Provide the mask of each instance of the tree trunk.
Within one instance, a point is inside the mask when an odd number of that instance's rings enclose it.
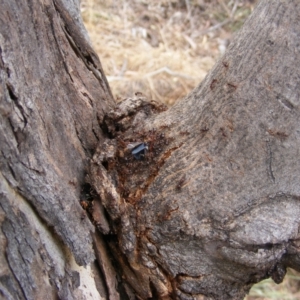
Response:
[[[0,107],[1,235],[0,243],[1,259],[0,291],[4,298],[11,299],[169,299],[242,299],[254,283],[271,276],[277,284],[283,280],[287,266],[300,270],[298,231],[300,216],[300,172],[298,166],[300,146],[299,111],[300,57],[299,35],[300,5],[297,1],[262,1],[231,44],[228,50],[201,84],[187,97],[168,110],[161,104],[148,100],[141,94],[115,105],[99,60],[91,47],[80,17],[77,0],[22,1],[2,0],[0,15]]]

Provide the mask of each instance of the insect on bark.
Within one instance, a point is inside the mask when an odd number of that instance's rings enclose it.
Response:
[[[130,151],[131,149],[131,154],[133,155],[135,159],[139,160],[145,157],[146,153],[148,149],[148,145],[146,143],[142,142],[137,142],[135,143],[130,143],[127,147]]]

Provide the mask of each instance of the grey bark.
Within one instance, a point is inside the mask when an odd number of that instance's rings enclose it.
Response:
[[[87,41],[77,5],[66,2],[77,13],[77,20],[71,16],[60,1],[8,1],[1,1],[0,20],[1,122],[0,121],[1,173],[1,291],[4,296],[13,299],[29,299],[68,298],[81,299],[90,294],[99,297],[94,280],[88,280],[94,268],[96,276],[98,267],[94,261],[97,254],[93,246],[93,236],[94,228],[80,204],[84,180],[89,158],[102,136],[99,122],[107,109],[113,107],[114,102],[98,58]],[[87,270],[78,266],[88,265]]]
[[[299,188],[300,172],[298,166],[300,146],[299,112],[300,56],[299,36],[300,4],[296,1],[262,1],[231,44],[228,50],[201,84],[188,96],[169,109],[139,94],[116,107],[99,60],[91,47],[79,16],[77,3],[55,0],[18,2],[3,0],[0,13],[0,58],[1,100],[0,104],[1,236],[0,243],[1,257],[0,292],[6,299],[135,299],[203,299],[242,299],[254,283],[269,277],[280,283],[288,266],[299,270],[299,248],[300,192]],[[145,142],[148,148],[143,158],[137,161],[128,146],[135,142]]]

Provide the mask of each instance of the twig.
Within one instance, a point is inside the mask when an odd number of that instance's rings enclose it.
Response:
[[[148,78],[146,77],[151,77],[161,73],[165,73],[164,72],[172,76],[180,77],[188,79],[194,79],[193,77],[180,73],[175,72],[171,70],[167,67],[163,67],[155,71],[145,74],[143,77]]]
[[[233,19],[235,13],[238,5],[238,0],[235,0],[234,3],[230,16],[231,19]]]
[[[179,77],[187,79],[194,80],[195,78],[188,75],[172,71],[167,67],[163,67],[161,68],[156,70],[148,73],[141,77],[144,78],[150,78],[161,73],[166,73],[170,75],[175,77]],[[107,78],[108,82],[119,81],[128,81],[133,80],[122,76],[107,76]],[[130,73],[130,71],[125,72],[128,73],[126,74]],[[135,74],[137,72],[131,72]]]
[[[235,0],[234,3],[233,7],[231,11],[231,13],[228,8],[223,1],[224,0],[218,0],[218,1],[223,7],[226,11],[229,17],[229,18],[220,23],[217,24],[201,32],[200,33],[198,36],[204,35],[208,33],[218,29],[231,22],[234,21],[234,15],[236,11],[238,4],[238,0]]]
[[[162,39],[163,43],[164,46],[166,51],[169,51],[168,45],[164,34],[163,29],[160,28],[159,31],[160,34]]]
[[[163,102],[164,100],[161,96],[156,90],[150,77],[148,77],[147,80],[150,87],[150,90],[152,94],[154,94],[155,97],[152,96],[152,98],[154,98],[158,99]]]
[[[227,19],[222,22],[210,27],[207,29],[200,32],[198,36],[204,35],[208,33],[218,29],[231,22],[233,20],[229,19]]]
[[[229,9],[226,4],[225,4],[223,0],[218,0],[218,1],[223,8],[225,9],[227,14],[230,19],[231,17],[231,13]]]
[[[187,10],[188,13],[187,18],[190,18],[191,16],[191,10],[190,1],[189,0],[185,0],[185,2]]]
[[[189,43],[193,50],[195,50],[197,47],[196,43],[193,41],[193,39],[185,34],[183,34],[184,39]]]
[[[123,64],[118,76],[119,77],[123,77],[125,72],[127,68],[127,60],[126,58],[123,62]]]

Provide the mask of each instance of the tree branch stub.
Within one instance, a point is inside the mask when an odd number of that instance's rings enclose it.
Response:
[[[294,241],[298,239],[299,199],[300,192],[297,183],[300,175],[294,160],[299,156],[299,99],[297,92],[292,86],[297,86],[298,79],[291,84],[281,80],[282,73],[277,71],[285,69],[295,80],[300,69],[292,57],[297,46],[294,37],[298,18],[297,3],[279,3],[271,8],[263,1],[237,36],[224,56],[199,87],[172,108],[146,118],[143,112],[136,123],[129,125],[125,121],[119,122],[116,118],[107,125],[114,141],[116,157],[102,169],[109,177],[118,195],[119,211],[125,221],[116,226],[115,231],[124,230],[117,240],[120,244],[121,251],[137,278],[147,273],[151,282],[153,276],[150,266],[164,274],[163,287],[161,297],[175,295],[181,299],[192,299],[203,294],[216,299],[241,299],[254,283],[270,276],[278,283],[282,281]],[[147,153],[144,161],[135,160],[126,149],[127,144],[134,141],[145,142],[152,132],[155,141],[150,147],[154,148],[160,143],[162,151],[152,156],[152,152]],[[121,170],[123,165],[127,173],[123,183],[117,170]],[[119,130],[129,131],[129,135],[116,133],[112,128],[117,124]],[[160,292],[152,290],[149,285],[143,297]],[[121,247],[129,240],[130,248]],[[135,265],[143,265],[143,261],[148,271]],[[160,170],[152,173],[151,167]],[[124,161],[126,157],[132,165]],[[215,288],[220,282],[222,287]],[[132,282],[133,288],[138,284]],[[150,254],[149,247],[154,251]]]

